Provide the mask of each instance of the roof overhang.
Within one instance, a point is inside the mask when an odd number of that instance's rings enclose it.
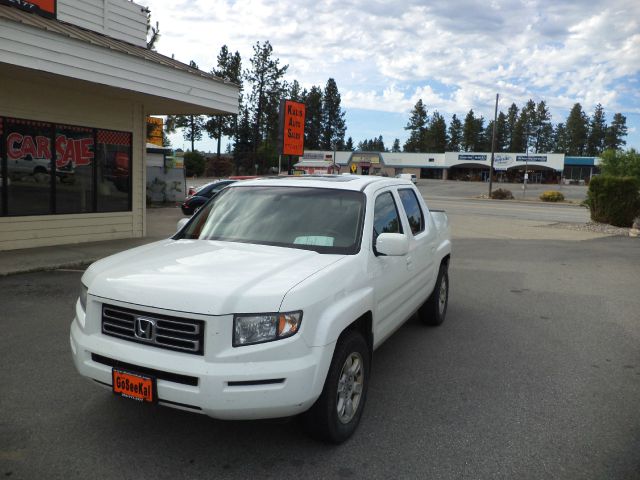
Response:
[[[142,48],[73,26],[52,20],[40,18],[14,8],[0,5],[0,75],[14,67],[62,77],[68,79],[118,90],[125,96],[130,96],[143,103],[147,112],[151,114],[238,114],[239,86],[194,69],[174,60]]]

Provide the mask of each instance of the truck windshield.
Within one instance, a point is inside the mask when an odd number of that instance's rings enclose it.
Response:
[[[302,249],[331,254],[354,254],[359,252],[366,197],[360,192],[325,188],[262,186],[232,186],[223,191],[201,209],[183,230],[176,235],[174,239],[216,240],[260,244]]]

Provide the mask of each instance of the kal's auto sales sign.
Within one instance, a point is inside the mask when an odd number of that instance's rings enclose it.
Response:
[[[57,0],[0,0],[0,4],[3,4],[16,7],[26,11],[50,18],[56,18],[57,8]]]
[[[86,137],[74,138],[70,138],[63,134],[56,135],[55,145],[56,161],[56,167],[60,168],[70,165],[74,167],[90,165],[94,157],[93,149],[94,143],[93,135],[90,132]],[[33,159],[43,159],[50,160],[52,157],[50,137],[39,135],[35,136],[22,134],[17,132],[12,132],[7,134],[7,155],[9,160],[16,160],[23,159],[29,156]]]

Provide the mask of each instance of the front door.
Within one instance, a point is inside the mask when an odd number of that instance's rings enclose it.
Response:
[[[383,340],[395,330],[405,317],[404,312],[406,300],[404,287],[409,280],[409,272],[407,264],[407,256],[389,256],[379,255],[375,249],[377,236],[382,233],[399,233],[406,234],[403,230],[403,223],[394,196],[389,189],[378,194],[375,200],[373,229],[372,250],[370,254],[370,276],[373,280],[375,291],[374,337],[376,345]]]

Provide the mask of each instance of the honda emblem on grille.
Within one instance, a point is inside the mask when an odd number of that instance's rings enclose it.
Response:
[[[142,340],[153,341],[155,337],[156,321],[150,318],[141,316],[135,316],[134,331],[136,337]]]

